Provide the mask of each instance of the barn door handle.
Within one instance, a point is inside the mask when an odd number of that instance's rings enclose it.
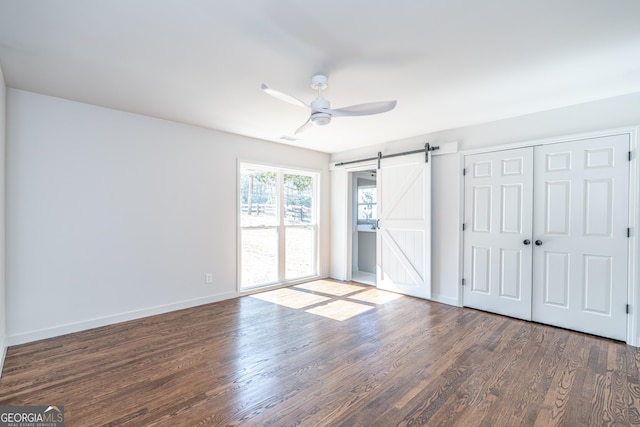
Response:
[[[379,229],[380,229],[380,219],[377,219],[376,222],[376,228]]]
[[[535,245],[539,246],[542,245],[542,241],[540,240],[536,240],[535,243]]]
[[[530,245],[531,241],[528,239],[527,239],[522,242],[526,245]]]

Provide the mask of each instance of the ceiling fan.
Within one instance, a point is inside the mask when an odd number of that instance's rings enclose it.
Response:
[[[377,114],[389,111],[396,107],[397,101],[390,101],[374,102],[354,105],[337,109],[330,109],[330,102],[322,96],[322,90],[327,87],[328,80],[326,76],[321,74],[317,74],[311,78],[311,86],[318,94],[316,99],[312,101],[309,105],[295,97],[272,89],[263,83],[260,88],[266,93],[280,100],[312,110],[309,119],[295,131],[295,134],[305,131],[311,126],[322,126],[326,125],[330,122],[332,117],[349,116],[361,116]]]

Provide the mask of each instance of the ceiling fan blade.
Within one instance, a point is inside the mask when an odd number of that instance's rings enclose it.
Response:
[[[313,126],[312,122],[311,121],[311,115],[308,120],[301,126],[295,131],[295,133],[296,135],[304,131]]]
[[[311,107],[299,99],[292,96],[275,90],[268,87],[266,84],[262,83],[261,88],[264,92],[280,100],[296,105],[304,107],[310,109]]]
[[[395,108],[397,101],[386,101],[376,102],[354,105],[338,109],[329,109],[325,111],[335,117],[344,116],[360,116],[377,114],[389,111]]]

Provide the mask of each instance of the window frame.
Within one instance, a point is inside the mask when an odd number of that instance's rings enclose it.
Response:
[[[357,225],[372,225],[376,224],[377,216],[377,196],[375,203],[360,203],[360,189],[367,189],[371,188],[376,196],[377,188],[377,184],[369,184],[360,186],[356,185],[356,221]],[[376,215],[370,219],[360,219],[359,215],[360,211],[360,206],[376,206]]]
[[[320,196],[320,171],[247,160],[238,159],[237,166],[237,184],[236,188],[237,208],[237,286],[239,293],[246,293],[254,290],[300,282],[319,277],[319,246],[320,220],[319,216],[320,208],[319,204]],[[276,172],[276,223],[272,225],[242,226],[242,174],[245,169],[263,170],[270,172]],[[277,234],[277,276],[276,280],[258,284],[243,284],[242,263],[243,242],[241,233],[246,229],[275,229]],[[312,202],[310,224],[287,224],[286,217],[286,208],[284,176],[288,174],[309,176],[312,180],[311,198]],[[288,278],[287,273],[286,255],[287,251],[286,236],[287,230],[295,228],[311,228],[313,232],[311,244],[312,257],[310,274]]]

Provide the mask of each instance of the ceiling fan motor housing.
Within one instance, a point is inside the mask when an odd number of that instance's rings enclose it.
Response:
[[[311,123],[316,126],[323,126],[328,124],[331,120],[331,116],[329,113],[319,112],[314,112],[311,116]]]
[[[319,94],[317,98],[311,103],[312,113],[310,119],[312,124],[316,126],[323,126],[328,124],[331,120],[331,114],[325,111],[330,109],[330,102],[324,98]]]

